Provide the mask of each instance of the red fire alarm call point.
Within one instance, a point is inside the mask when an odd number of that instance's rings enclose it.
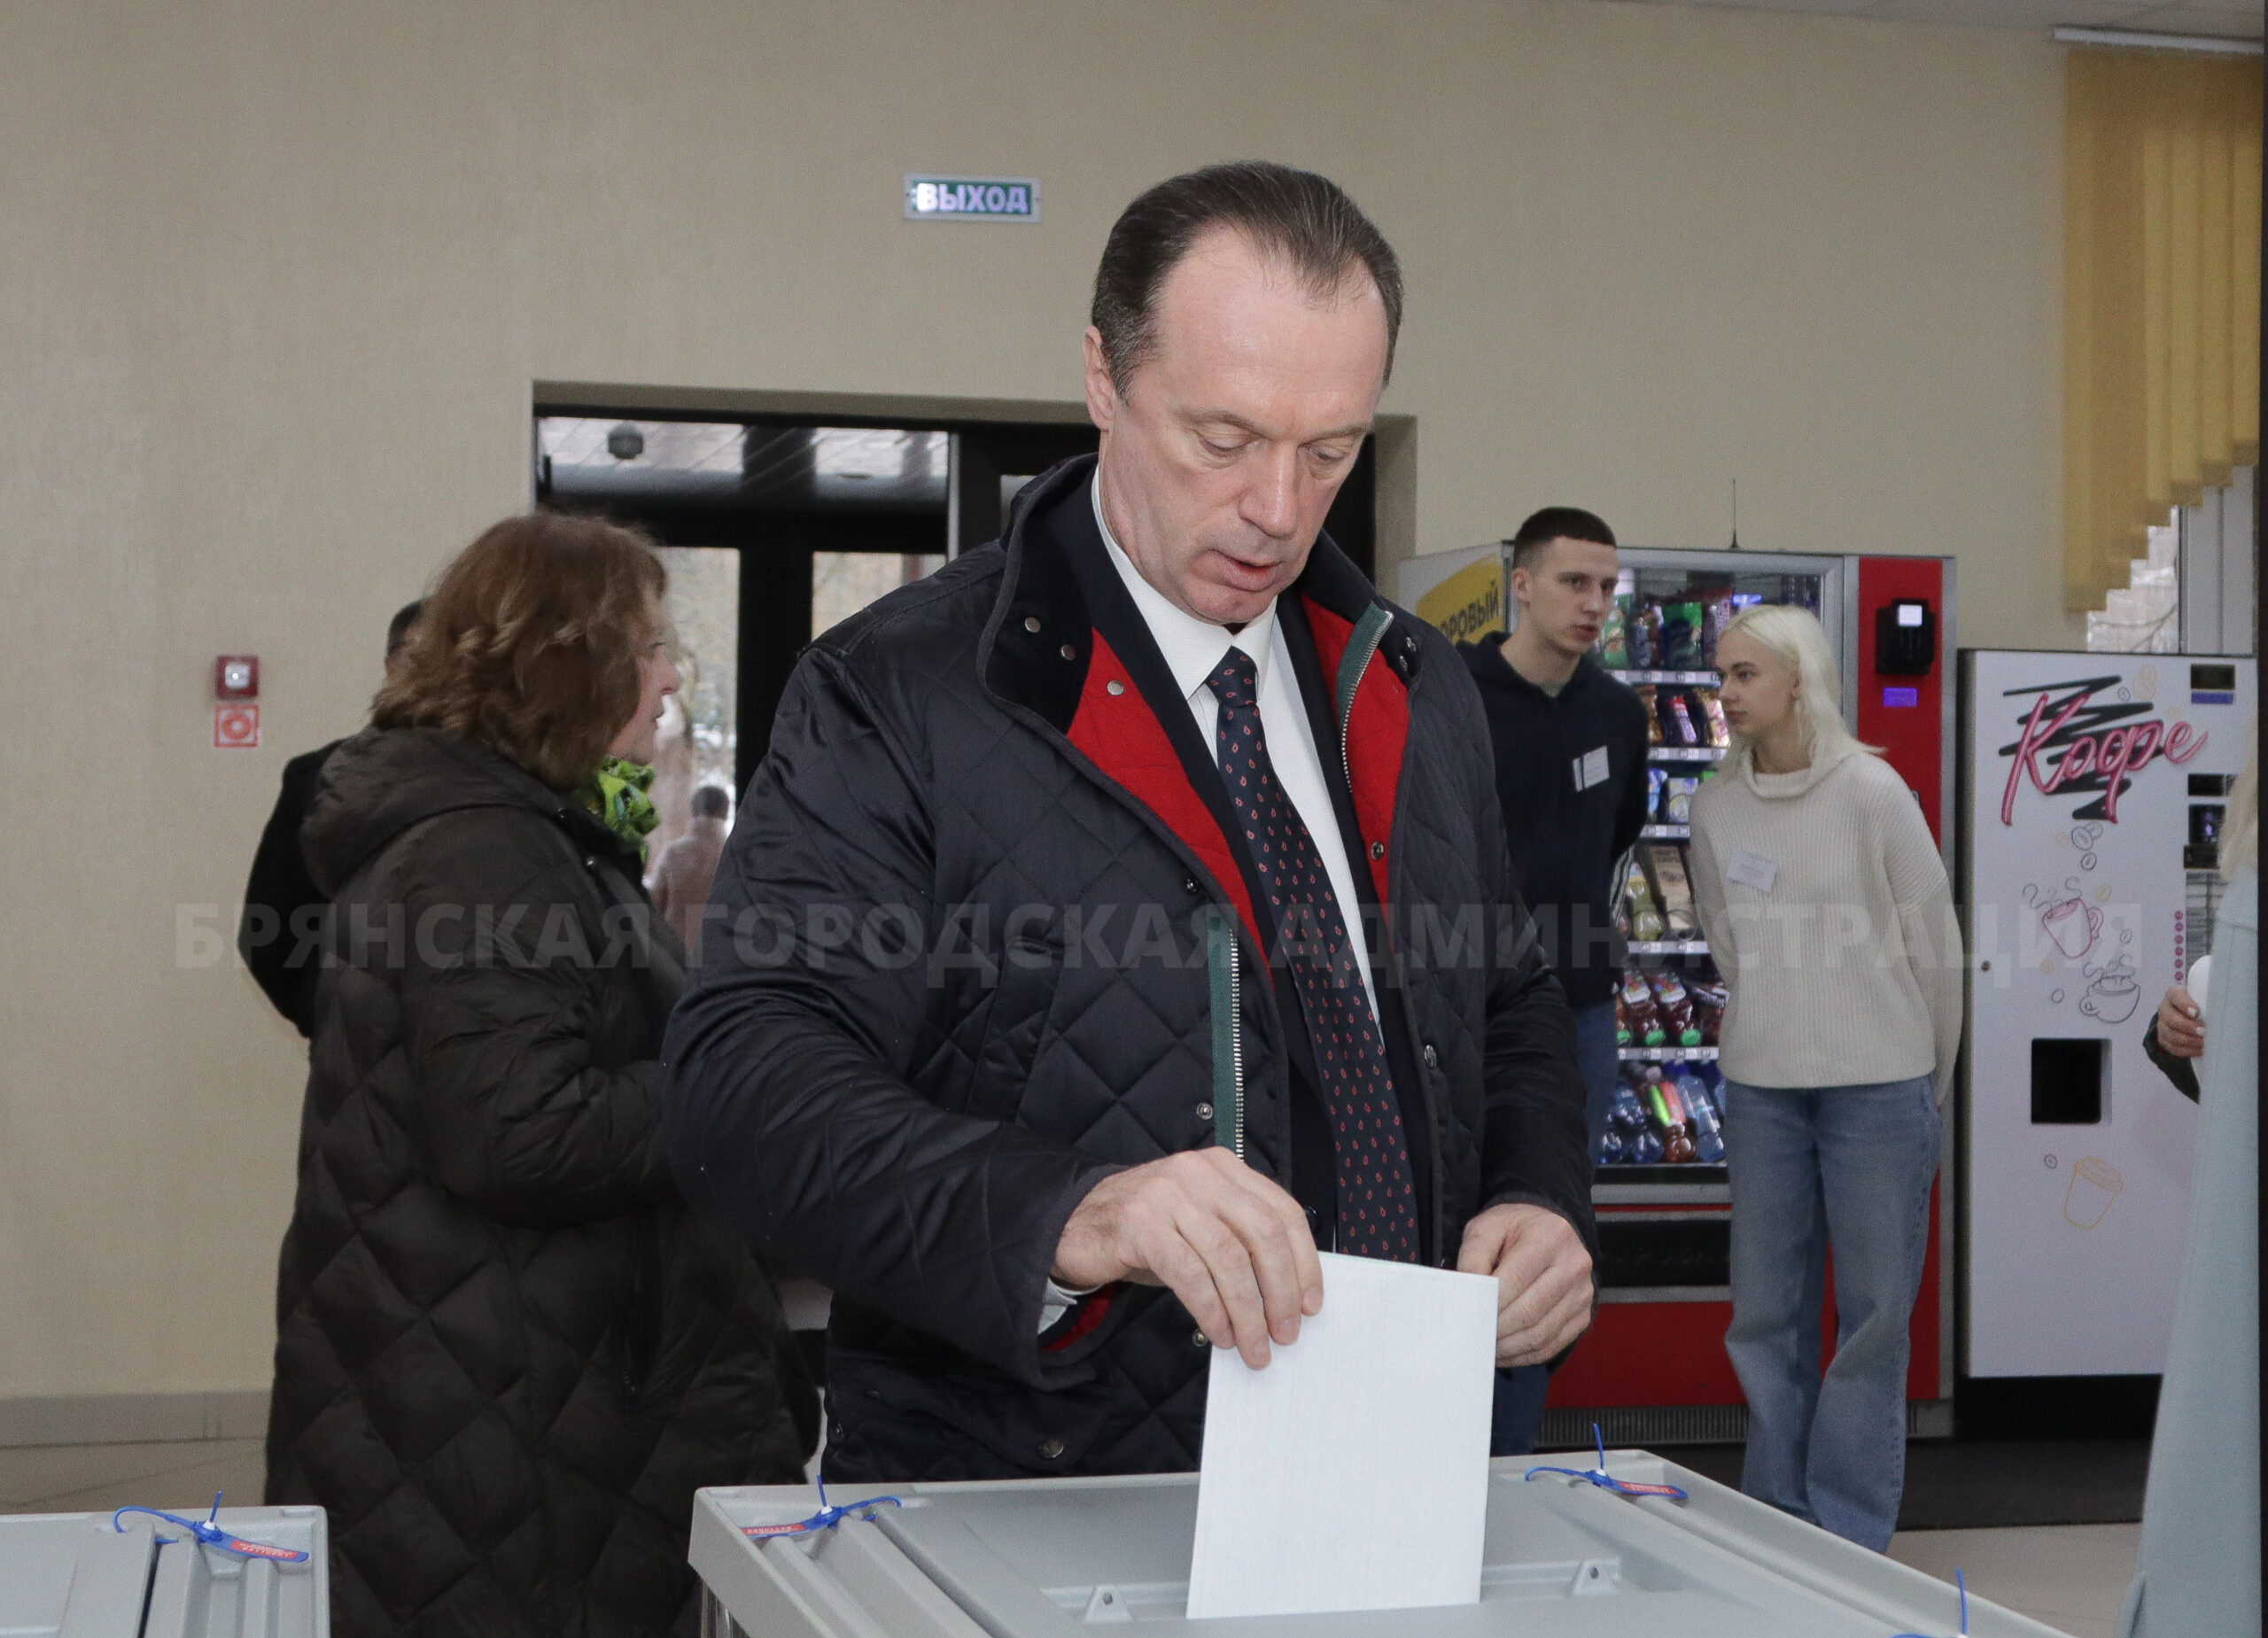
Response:
[[[217,698],[227,700],[255,700],[259,695],[259,661],[254,656],[222,656],[216,658],[214,691]]]

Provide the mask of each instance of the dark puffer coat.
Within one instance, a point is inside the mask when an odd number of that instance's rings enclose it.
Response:
[[[314,879],[336,901],[333,957],[320,982],[294,1215],[283,1247],[267,1499],[329,1509],[335,1626],[341,1638],[391,1634],[636,1634],[692,1631],[694,1581],[685,1562],[692,1494],[696,1486],[796,1482],[816,1433],[816,1402],[768,1278],[740,1238],[687,1213],[670,1179],[660,1137],[662,1026],[684,980],[682,951],[644,900],[634,860],[587,814],[489,749],[435,731],[367,729],[331,757],[303,835]]]
[[[1211,755],[1102,544],[1087,494],[1091,456],[1028,485],[1005,544],[977,550],[822,636],[799,662],[716,881],[700,978],[670,1026],[672,1148],[688,1195],[835,1293],[828,1348],[828,1478],[865,1482],[1184,1470],[1199,1463],[1209,1352],[1178,1300],[1156,1287],[1111,1288],[1042,1339],[1043,1293],[1062,1227],[1084,1193],[1112,1170],[1218,1142],[1308,1201],[1332,1186],[1328,1134],[1317,1165],[1301,1159],[1304,1036],[1283,969],[1270,969],[1270,912]],[[1389,957],[1376,972],[1386,1047],[1411,1148],[1426,1261],[1453,1266],[1466,1222],[1497,1202],[1540,1203],[1592,1238],[1583,1104],[1569,1016],[1511,871],[1487,726],[1472,677],[1441,634],[1387,605],[1326,537],[1278,609],[1340,824],[1358,897],[1389,926]]]

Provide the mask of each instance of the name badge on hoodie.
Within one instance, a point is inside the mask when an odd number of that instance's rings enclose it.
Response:
[[[1572,761],[1574,788],[1579,794],[1609,779],[1609,757],[1607,746],[1602,745]]]

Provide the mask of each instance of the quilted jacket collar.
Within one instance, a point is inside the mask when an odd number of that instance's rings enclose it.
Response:
[[[1076,567],[1056,540],[1054,530],[1036,525],[1057,507],[1078,496],[1092,478],[1098,457],[1085,454],[1059,463],[1018,493],[1002,543],[1006,561],[999,594],[979,652],[979,667],[990,687],[1002,699],[1034,711],[1061,732],[1067,732],[1080,699],[1098,621]],[[1350,627],[1360,627],[1374,609],[1391,613],[1393,625],[1378,653],[1406,684],[1414,679],[1419,648],[1404,616],[1386,610],[1369,579],[1326,534],[1319,535],[1292,593]]]

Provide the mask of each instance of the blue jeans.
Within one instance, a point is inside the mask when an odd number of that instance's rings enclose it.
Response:
[[[1753,1087],[1728,1080],[1724,1127],[1731,1189],[1730,1260],[1734,1316],[1725,1343],[1750,1408],[1743,1492],[1878,1552],[1891,1542],[1902,1495],[1910,1317],[1918,1294],[1926,1250],[1930,1188],[1939,1161],[1941,1126],[1932,1076],[1904,1082],[1813,1090]],[[1835,1355],[1821,1378],[1820,1322],[1829,1246],[1833,1246],[1837,1333]]]
[[[1586,1088],[1586,1112],[1590,1156],[1595,1164],[1608,1126],[1612,1097],[1617,1079],[1618,1062],[1613,1001],[1610,1000],[1573,1009],[1578,1067]],[[1533,1365],[1499,1370],[1495,1392],[1490,1455],[1525,1455],[1533,1451],[1539,1439],[1550,1372],[1544,1365]]]
[[[1586,1110],[1590,1154],[1595,1165],[1608,1127],[1612,1099],[1618,1078],[1618,1057],[1613,1000],[1573,1008],[1572,1014],[1574,1029],[1577,1062],[1587,1092]]]

